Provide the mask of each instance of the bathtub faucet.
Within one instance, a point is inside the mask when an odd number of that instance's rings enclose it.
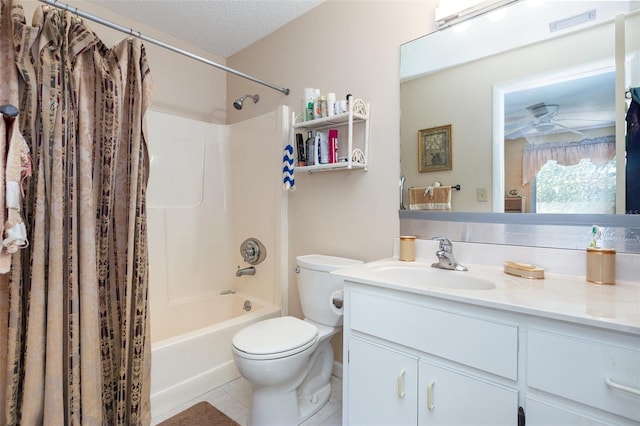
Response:
[[[222,295],[235,294],[236,292],[232,290],[228,289],[223,291],[219,294]]]
[[[245,275],[255,275],[256,271],[254,266],[244,267],[246,268],[240,268],[238,265],[238,268],[236,272],[236,277],[239,277]]]

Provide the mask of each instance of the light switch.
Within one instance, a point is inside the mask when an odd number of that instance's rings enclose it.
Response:
[[[488,197],[487,188],[485,187],[477,187],[477,201],[480,202],[486,202],[488,201]]]

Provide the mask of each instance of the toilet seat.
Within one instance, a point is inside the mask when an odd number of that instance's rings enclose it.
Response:
[[[239,331],[232,339],[232,344],[238,356],[250,359],[275,359],[294,355],[316,345],[319,339],[318,330],[314,325],[294,317],[286,316],[266,320],[255,323]]]

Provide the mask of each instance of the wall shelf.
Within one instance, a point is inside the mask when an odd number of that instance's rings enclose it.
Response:
[[[356,99],[349,103],[349,111],[345,113],[317,119],[305,121],[300,121],[302,115],[293,115],[292,119],[293,123],[293,131],[300,130],[307,130],[320,131],[334,128],[347,127],[347,161],[306,166],[296,166],[295,170],[298,172],[315,172],[358,169],[366,171],[368,167],[368,150],[369,128],[370,105],[360,99]],[[363,137],[360,146],[362,148],[354,148],[353,128],[355,124],[364,126]],[[354,160],[354,150],[361,149],[363,158],[359,161]]]

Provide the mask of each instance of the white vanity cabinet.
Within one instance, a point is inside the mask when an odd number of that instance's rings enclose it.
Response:
[[[422,425],[435,424],[512,425],[517,423],[518,393],[514,383],[517,378],[517,325],[449,312],[432,307],[410,294],[406,299],[401,293],[354,290],[347,284],[345,301],[349,307],[345,323],[345,402],[345,425]]]
[[[349,412],[347,425],[458,425],[462,424],[485,425],[511,425],[516,418],[518,398],[515,390],[438,364],[425,358],[419,358],[413,354],[403,352],[392,346],[379,344],[355,337],[349,340],[349,382],[360,384],[349,388]]]
[[[593,424],[631,424],[640,422],[640,348],[636,340],[614,339],[615,335],[594,336],[588,329],[563,330],[531,327],[527,332],[527,345],[526,362],[528,391],[526,404],[528,425],[543,425],[553,418],[561,419],[565,425]],[[596,409],[587,411],[582,406]],[[601,410],[605,413],[600,413],[594,410]]]
[[[518,425],[520,409],[525,416],[519,418],[528,426],[555,425],[640,425],[640,335],[636,332],[569,321],[552,312],[523,311],[506,305],[467,303],[464,298],[418,294],[387,287],[345,280],[343,425]]]

